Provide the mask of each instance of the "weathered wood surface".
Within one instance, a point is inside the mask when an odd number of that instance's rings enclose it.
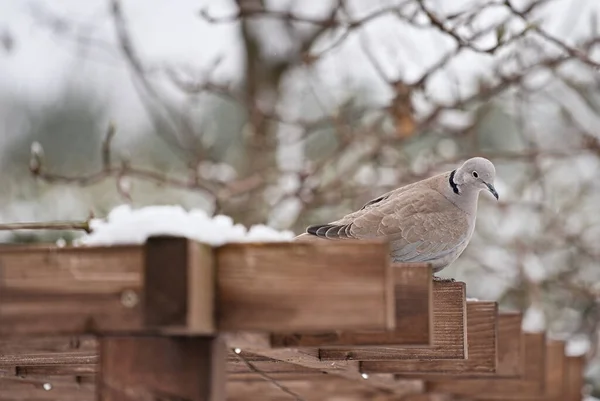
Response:
[[[150,399],[175,399],[193,401],[222,401],[225,397],[226,369],[226,350],[224,342],[219,337],[172,337],[132,336],[100,338],[100,369],[97,382],[97,401],[144,401]]]
[[[143,265],[143,247],[117,246],[109,250],[98,248],[76,248],[62,249],[54,247],[22,247],[0,248],[0,336],[30,334],[54,334],[105,331],[117,329],[126,331],[140,329],[143,325],[140,303],[136,301],[142,289],[141,276]],[[126,299],[133,302],[122,302]]]
[[[521,330],[522,314],[511,312],[503,312],[497,316],[497,363],[495,372],[484,372],[470,373],[466,370],[461,372],[449,372],[441,374],[431,373],[424,374],[421,378],[428,381],[444,381],[454,376],[464,378],[480,378],[488,376],[510,378],[519,378],[523,374],[524,356],[524,334]],[[469,355],[473,356],[471,349],[474,342],[472,337],[468,337]],[[399,378],[404,377],[413,377],[416,375],[398,375]],[[491,344],[491,338],[487,337],[487,341],[490,341],[490,347],[494,347]],[[472,321],[468,319],[468,329]],[[473,363],[468,361],[464,361],[467,365]],[[482,348],[483,351],[489,348]],[[463,361],[456,361],[462,364]]]
[[[395,329],[388,331],[340,331],[310,334],[297,333],[289,334],[272,334],[270,344],[274,347],[291,347],[295,348],[308,347],[316,347],[320,348],[346,346],[370,346],[393,345],[418,346],[429,346],[433,336],[433,285],[431,267],[425,264],[393,264],[394,282],[395,316]]]
[[[368,380],[347,380],[339,377],[323,376],[306,380],[282,380],[278,382],[307,401],[363,401],[367,400],[378,401],[395,401],[404,400],[404,397],[380,391],[368,385]],[[294,399],[291,395],[284,393],[266,380],[246,382],[232,381],[227,382],[228,401],[289,401]],[[404,395],[419,391],[420,387],[415,387],[411,384],[406,384]]]
[[[565,377],[567,373],[566,358],[564,353],[565,349],[565,343],[561,341],[548,341],[546,348],[545,381],[544,393],[537,396],[527,397],[521,397],[518,395],[511,397],[511,401],[565,401],[566,386],[565,385]],[[505,398],[500,395],[492,394],[482,394],[473,398],[478,401],[487,401],[504,400]]]
[[[542,333],[525,333],[524,338],[524,369],[522,378],[513,378],[491,377],[462,379],[453,377],[443,381],[427,382],[426,386],[427,392],[450,393],[475,398],[485,394],[494,395],[494,399],[512,399],[518,397],[528,398],[541,396],[545,394],[546,336]]]
[[[395,325],[393,271],[388,259],[388,244],[379,241],[245,244],[230,244],[212,249],[212,254],[202,245],[179,238],[152,238],[143,246],[85,247],[72,248],[14,246],[0,248],[0,336],[80,334],[85,333],[121,333],[146,331],[150,328],[206,334],[213,331],[242,330],[270,332],[352,330],[391,330]]]
[[[381,242],[351,241],[334,242],[325,241],[308,243],[229,244],[215,249],[218,271],[218,326],[220,330],[265,330],[273,332],[340,330],[383,330],[394,329],[395,323],[393,273],[389,258],[389,244]]]
[[[387,361],[361,361],[360,370],[367,373],[394,373],[402,377],[425,378],[431,374],[473,375],[480,373],[494,373],[497,365],[497,316],[498,308],[496,302],[475,302],[467,301],[467,321],[468,359],[428,359]]]
[[[152,237],[144,244],[143,297],[143,319],[146,328],[166,328],[198,334],[210,334],[216,331],[215,318],[215,285],[217,272],[213,249],[207,245],[181,238],[171,237]]]
[[[348,360],[371,361],[378,361],[408,359],[463,359],[467,357],[466,325],[466,307],[465,284],[461,282],[448,283],[442,282],[433,282],[433,345],[429,347],[405,347],[399,346],[377,347],[346,347],[321,349],[320,356],[322,360],[331,361]]]
[[[584,384],[584,378],[585,356],[579,356],[577,357],[566,357],[565,362],[566,374],[563,381],[564,387],[564,401],[583,401],[582,389]]]
[[[55,378],[57,377],[32,379],[28,378],[23,379],[16,377],[9,378],[5,377],[0,377],[0,400],[5,401],[96,401],[95,394],[95,377],[68,377]]]

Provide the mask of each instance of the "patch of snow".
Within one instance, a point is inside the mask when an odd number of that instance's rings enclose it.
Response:
[[[532,305],[527,310],[523,318],[522,325],[522,330],[526,332],[533,333],[543,332],[546,327],[546,320],[545,315],[543,311],[540,307]]]
[[[568,340],[566,345],[565,354],[568,356],[574,357],[584,355],[588,352],[591,346],[590,340],[586,335],[579,334],[572,337]]]
[[[466,300],[468,302],[475,302],[479,301],[478,298],[471,298],[467,297]]]
[[[264,225],[253,225],[249,230],[241,224],[234,224],[232,217],[221,215],[210,217],[202,210],[197,209],[188,211],[179,206],[150,206],[134,209],[127,205],[120,205],[112,210],[105,219],[91,219],[90,226],[92,232],[79,238],[75,244],[80,245],[140,244],[145,242],[148,237],[159,235],[169,235],[183,237],[214,246],[218,246],[233,242],[285,242],[293,240],[294,234],[290,231],[279,231]]]

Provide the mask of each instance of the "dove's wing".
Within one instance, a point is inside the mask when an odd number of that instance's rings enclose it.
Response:
[[[364,239],[385,237],[390,241],[393,260],[400,262],[425,262],[442,258],[453,252],[468,240],[470,231],[468,215],[457,207],[437,191],[428,186],[418,186],[396,193],[389,193],[368,203],[361,209],[333,223],[308,227],[307,232],[318,237],[333,239]]]

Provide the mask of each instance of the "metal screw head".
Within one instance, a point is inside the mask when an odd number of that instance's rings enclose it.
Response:
[[[136,306],[139,302],[139,298],[136,292],[128,289],[128,290],[123,291],[121,295],[121,301],[122,305],[128,308],[132,308]]]

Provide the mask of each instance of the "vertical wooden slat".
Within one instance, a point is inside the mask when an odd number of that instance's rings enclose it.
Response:
[[[564,397],[564,401],[580,401],[583,399],[582,390],[584,383],[584,373],[585,359],[582,355],[577,357],[566,357],[566,369],[567,373],[564,377],[565,392]]]
[[[147,336],[113,336],[100,338],[100,368],[97,386],[98,401],[136,401],[159,400],[211,401],[225,401],[226,349],[224,343],[219,337],[169,337]]]

